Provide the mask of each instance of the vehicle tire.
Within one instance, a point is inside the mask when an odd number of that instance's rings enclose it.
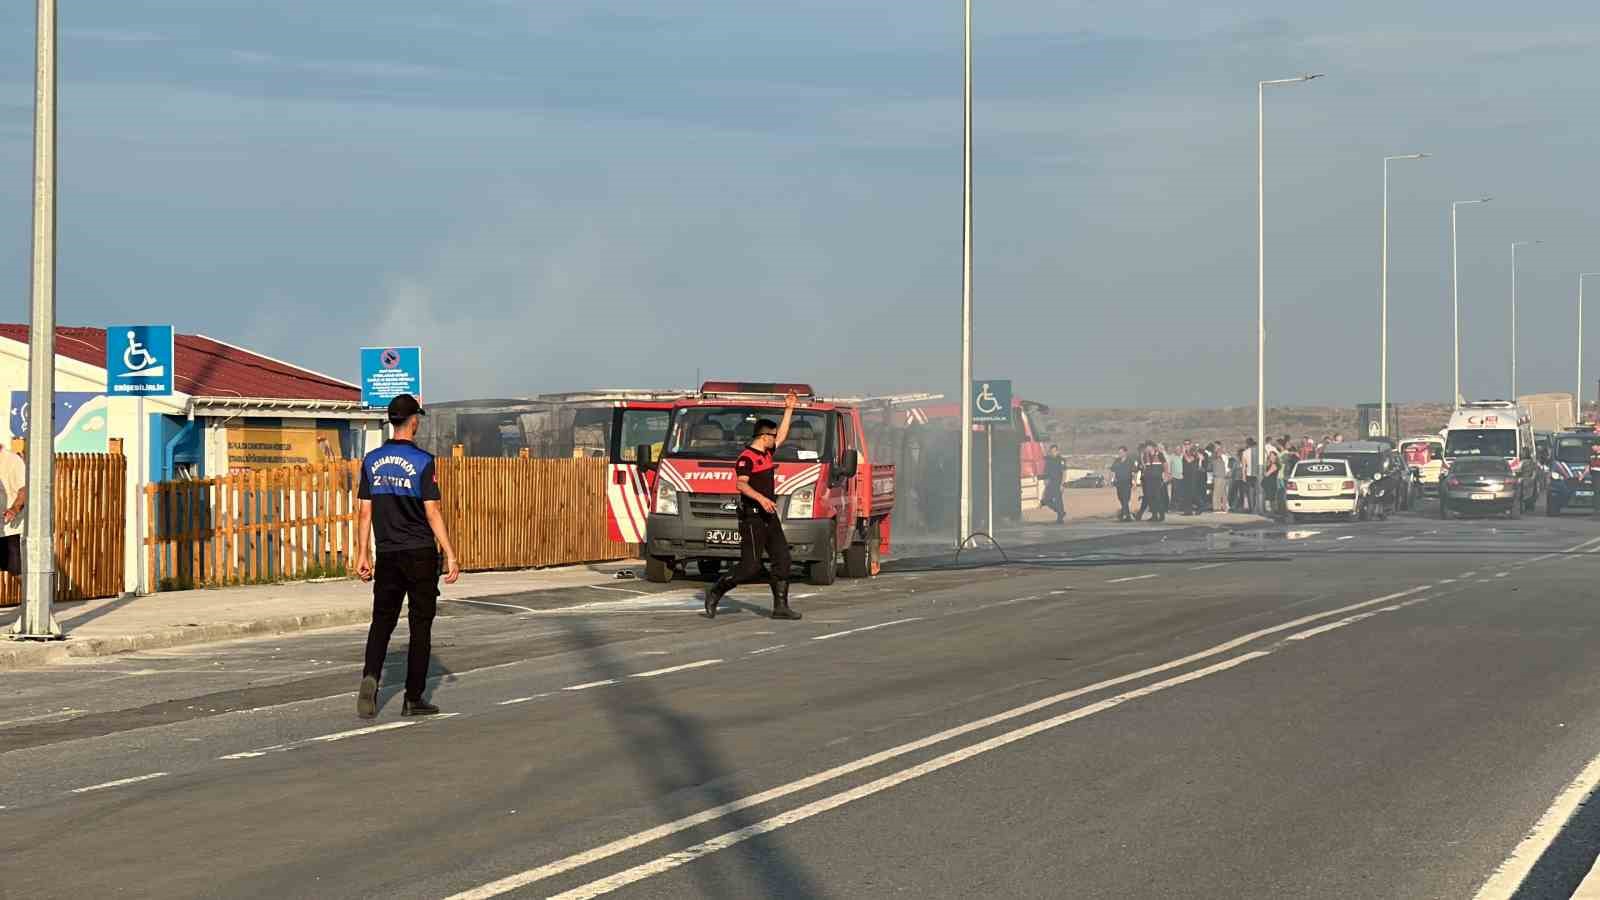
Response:
[[[852,544],[844,551],[844,575],[848,578],[856,579],[869,577],[870,573],[869,550],[868,538]]]
[[[702,559],[696,561],[696,567],[699,574],[708,577],[715,577],[720,575],[723,567],[723,561],[719,559]]]
[[[835,530],[830,528],[824,542],[820,559],[808,565],[808,583],[812,585],[821,586],[831,585],[836,581],[838,568]]]
[[[647,557],[645,564],[645,580],[652,583],[662,584],[671,582],[675,574],[674,566],[670,560],[653,557]]]

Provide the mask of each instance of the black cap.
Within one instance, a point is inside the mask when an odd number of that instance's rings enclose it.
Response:
[[[418,400],[410,394],[400,394],[391,400],[387,408],[387,416],[390,423],[394,425],[401,425],[415,415],[427,415]]]

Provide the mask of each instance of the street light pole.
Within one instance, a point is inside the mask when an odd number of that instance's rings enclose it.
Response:
[[[1253,467],[1256,482],[1254,508],[1258,515],[1264,513],[1262,479],[1265,457],[1265,409],[1264,368],[1265,339],[1264,304],[1265,285],[1264,274],[1264,92],[1266,87],[1299,83],[1319,78],[1322,74],[1308,74],[1293,78],[1258,81],[1258,317],[1258,367],[1257,436]]]
[[[23,591],[25,610],[11,631],[14,639],[47,640],[62,637],[51,611],[54,595],[54,568],[53,547],[55,304],[54,300],[56,213],[56,0],[37,0],[34,199],[29,350],[29,381],[30,426],[26,451],[25,562]]]
[[[1451,279],[1454,337],[1453,364],[1453,384],[1454,390],[1453,405],[1462,402],[1459,365],[1460,359],[1459,300],[1458,256],[1457,251],[1457,208],[1461,205],[1488,203],[1492,198],[1486,196],[1475,200],[1454,201],[1451,205],[1451,250],[1452,260]]]
[[[1543,243],[1537,240],[1512,242],[1511,309],[1511,395],[1508,399],[1515,403],[1517,397],[1516,375],[1517,371],[1516,361],[1517,357],[1517,249],[1522,245]]]
[[[1388,413],[1387,390],[1388,369],[1387,365],[1388,347],[1388,211],[1389,185],[1389,162],[1396,160],[1419,160],[1429,157],[1426,153],[1385,156],[1383,162],[1382,240],[1381,259],[1380,364],[1380,435],[1387,436]]]
[[[958,548],[964,545],[971,535],[972,501],[972,349],[973,345],[972,264],[972,29],[971,0],[964,1],[963,159],[963,288],[961,392],[961,474]]]
[[[1575,422],[1581,420],[1582,412],[1584,385],[1582,373],[1583,349],[1583,318],[1584,296],[1584,282],[1586,278],[1600,276],[1596,271],[1588,273],[1580,273],[1578,277],[1578,302],[1577,333],[1578,343],[1577,376],[1574,409]]]

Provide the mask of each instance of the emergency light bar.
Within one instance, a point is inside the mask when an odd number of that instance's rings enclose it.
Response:
[[[794,383],[770,383],[715,381],[704,382],[700,390],[701,395],[775,396],[780,398],[791,392],[801,397],[814,397],[814,391],[810,385]]]

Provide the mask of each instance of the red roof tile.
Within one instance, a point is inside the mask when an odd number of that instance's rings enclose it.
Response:
[[[357,386],[251,352],[202,335],[179,334],[175,336],[176,351],[175,374],[177,390],[194,397],[239,397],[298,400],[360,401],[361,393]],[[106,333],[103,328],[57,327],[57,355],[98,367],[104,367]],[[0,324],[0,337],[24,343],[28,342],[29,326],[14,324]]]

